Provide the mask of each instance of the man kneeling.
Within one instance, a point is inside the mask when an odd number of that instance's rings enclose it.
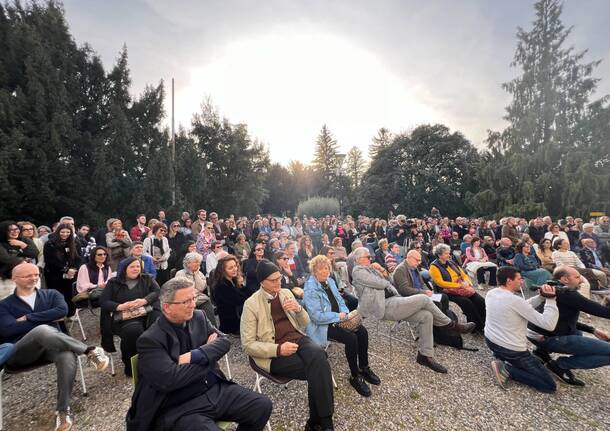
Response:
[[[227,380],[220,371],[217,363],[230,349],[230,341],[212,326],[201,310],[195,310],[197,293],[191,280],[179,278],[167,282],[161,287],[160,299],[163,315],[139,337],[137,342],[138,360],[138,381],[127,417],[127,430],[219,430],[214,421],[231,421],[239,423],[238,430],[262,430],[267,422],[272,411],[272,403],[266,396],[258,394]]]

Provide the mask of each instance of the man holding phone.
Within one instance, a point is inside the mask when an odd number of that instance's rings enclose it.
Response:
[[[496,359],[492,361],[491,367],[500,386],[504,389],[510,379],[532,387],[542,392],[553,393],[556,389],[556,385],[550,373],[540,359],[530,353],[527,347],[527,324],[530,322],[549,331],[553,330],[557,323],[559,314],[555,298],[555,288],[546,284],[541,287],[539,294],[527,301],[516,293],[521,289],[522,279],[519,269],[511,266],[500,267],[497,273],[498,287],[489,291],[485,299],[486,305],[485,341]],[[543,313],[539,313],[535,308],[545,302]]]

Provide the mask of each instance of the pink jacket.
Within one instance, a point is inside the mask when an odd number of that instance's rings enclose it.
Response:
[[[466,265],[467,263],[474,262],[486,262],[489,260],[484,249],[481,247],[479,248],[481,255],[481,257],[477,259],[472,252],[472,247],[467,247],[466,250],[465,255],[466,257],[462,265]]]

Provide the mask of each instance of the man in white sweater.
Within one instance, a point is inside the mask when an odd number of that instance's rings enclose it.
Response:
[[[540,359],[532,355],[527,348],[527,327],[528,321],[550,331],[554,329],[557,323],[559,314],[555,299],[555,288],[547,285],[542,286],[540,294],[527,301],[516,294],[520,289],[522,278],[518,269],[508,266],[500,268],[497,273],[498,288],[492,289],[485,298],[486,306],[486,323],[484,332],[487,345],[492,351],[496,359],[492,361],[492,369],[500,386],[505,389],[509,379],[525,384],[543,392],[552,392],[556,391],[556,385],[551,375]],[[543,314],[534,309],[546,299]]]

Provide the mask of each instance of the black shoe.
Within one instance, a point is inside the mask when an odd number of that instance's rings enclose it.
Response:
[[[371,396],[371,392],[369,387],[364,380],[361,375],[356,375],[358,376],[354,376],[350,377],[350,383],[359,394],[365,397],[367,397]]]
[[[557,377],[565,383],[570,385],[582,387],[585,386],[585,383],[574,376],[570,369],[566,370],[560,367],[555,360],[550,360],[546,365],[550,371],[554,373]]]
[[[379,377],[371,370],[369,366],[367,366],[360,370],[360,374],[366,382],[367,382],[374,385],[380,385],[381,381]]]
[[[532,353],[536,356],[545,364],[546,364],[552,360],[550,354],[546,351],[539,348],[535,348]]]
[[[316,424],[310,419],[309,418],[305,426],[305,431],[320,431],[322,430],[320,425],[318,424]]]
[[[469,322],[465,324],[460,323],[456,321],[452,321],[451,323],[441,328],[445,330],[449,333],[456,334],[454,335],[461,334],[470,333],[474,331],[476,327],[476,324],[472,322]]]
[[[425,356],[419,353],[418,354],[416,360],[417,363],[421,365],[425,366],[431,369],[436,372],[441,373],[447,373],[448,371],[446,368],[437,362],[436,362],[434,358]]]

